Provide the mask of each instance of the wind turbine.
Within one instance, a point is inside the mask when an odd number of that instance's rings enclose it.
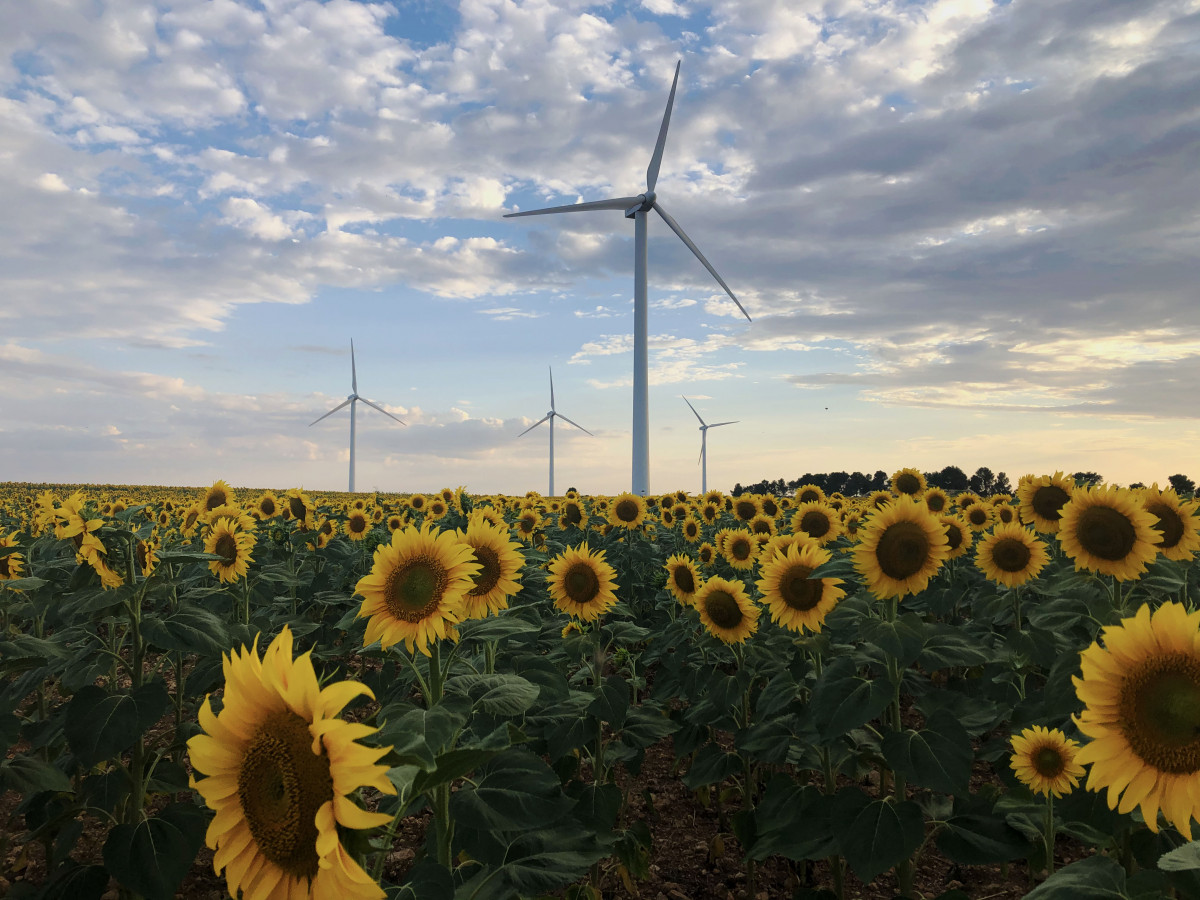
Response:
[[[355,402],[362,402],[368,406],[384,414],[403,425],[407,424],[371,401],[358,395],[353,341],[351,339],[352,373],[352,393],[340,404],[312,423],[310,427],[318,423],[348,405],[350,406],[349,482],[349,493],[355,493],[355,431],[356,413]]]
[[[701,423],[699,429],[702,435],[702,443],[699,461],[702,469],[702,494],[707,492],[706,471],[706,445],[707,429],[735,423],[741,420],[736,420],[710,424],[705,423],[702,418],[685,396],[683,398]]]
[[[554,489],[554,418],[559,418],[592,436],[594,435],[562,414],[556,412],[555,407],[552,368],[550,368],[550,385],[551,409],[544,417],[524,431],[518,437],[525,435],[544,422],[549,422],[549,490],[547,496],[551,497],[555,496]]]
[[[514,217],[597,210],[623,210],[626,218],[633,218],[635,226],[634,268],[634,350],[632,448],[632,492],[644,496],[649,492],[648,474],[649,466],[647,290],[647,215],[653,209],[691,251],[721,286],[750,322],[750,317],[729,287],[672,216],[660,204],[654,191],[658,176],[680,70],[681,60],[677,65],[666,108],[646,177],[646,192],[638,195],[508,214],[504,217]]]

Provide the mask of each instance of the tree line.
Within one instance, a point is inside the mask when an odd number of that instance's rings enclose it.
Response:
[[[731,492],[733,496],[748,493],[782,496],[790,495],[801,485],[811,484],[820,487],[827,495],[837,492],[847,496],[864,496],[878,490],[887,490],[892,476],[882,470],[876,470],[871,476],[859,471],[852,472],[807,473],[795,479],[763,479],[757,483],[745,485],[737,482]],[[923,473],[928,485],[952,492],[971,491],[982,496],[1013,493],[1015,487],[1005,472],[994,473],[989,467],[980,467],[970,477],[958,466],[948,466],[939,471]],[[1181,495],[1190,495],[1195,491],[1196,483],[1181,473],[1168,477],[1168,485]],[[1097,472],[1076,472],[1071,474],[1078,485],[1094,486],[1104,481]],[[1134,483],[1131,488],[1145,487],[1143,483]]]

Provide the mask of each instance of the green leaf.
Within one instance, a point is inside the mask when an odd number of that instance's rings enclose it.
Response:
[[[1193,841],[1164,854],[1158,860],[1158,868],[1164,871],[1180,871],[1200,869],[1200,841]]]
[[[58,866],[40,896],[39,900],[99,900],[107,889],[109,881],[109,873],[100,865],[83,866],[78,864],[73,860],[68,860],[62,865]]]
[[[130,693],[110,694],[99,686],[88,685],[76,692],[67,706],[64,730],[71,750],[82,765],[88,767],[115,756],[131,746],[148,727],[158,721],[170,701],[164,682],[155,679]]]
[[[574,817],[595,834],[604,834],[611,831],[615,824],[622,804],[623,797],[621,789],[615,784],[610,783],[596,784],[573,782],[567,793],[577,801],[571,812]]]
[[[469,674],[451,677],[446,683],[446,692],[462,692],[472,699],[474,707],[490,715],[505,716],[517,716],[529,709],[539,696],[540,688],[519,675],[507,674]]]
[[[564,815],[575,803],[562,794],[559,778],[539,757],[524,749],[511,749],[491,760],[473,785],[465,785],[452,795],[451,812],[454,820],[471,822],[471,827],[493,831],[520,831],[542,827]]]
[[[940,712],[934,715],[920,731],[889,732],[883,739],[881,749],[889,765],[916,785],[950,794],[967,793],[974,754],[970,739],[963,726],[948,713]]]
[[[185,606],[164,617],[151,614],[144,617],[142,624],[142,631],[148,642],[159,649],[216,656],[231,648],[225,621],[205,608],[194,606]]]
[[[885,800],[872,799],[856,788],[846,788],[835,794],[832,810],[833,820],[840,824],[836,831],[839,848],[857,877],[866,884],[873,881],[878,875],[909,858],[920,844],[924,835],[924,818],[920,807],[911,801],[893,802],[890,798]]]
[[[1007,861],[1027,855],[1030,843],[1017,831],[999,817],[976,813],[951,816],[937,835],[936,842],[939,849],[950,861],[960,865],[983,865]]]
[[[891,656],[897,658],[901,667],[906,667],[916,660],[922,649],[925,641],[924,624],[915,614],[908,613],[894,621],[878,621],[866,629],[863,636],[866,641],[875,645]]]
[[[606,678],[595,693],[595,698],[586,710],[589,714],[608,724],[615,730],[620,730],[623,724],[630,705],[630,690],[625,678],[615,674]]]
[[[651,705],[643,704],[629,710],[622,728],[621,735],[622,741],[632,747],[643,749],[651,746],[666,736],[675,732],[680,728],[680,724]]]
[[[6,580],[0,583],[0,587],[10,590],[29,591],[36,590],[51,582],[44,579],[32,576]],[[18,552],[21,548],[11,548],[11,552]]]
[[[841,658],[826,668],[813,690],[810,709],[817,732],[823,741],[830,741],[874,719],[885,709],[892,698],[891,687],[885,679],[868,679],[857,676],[853,660]]]
[[[1024,900],[1078,900],[1083,897],[1092,900],[1131,900],[1131,895],[1127,892],[1126,873],[1120,863],[1108,857],[1096,855],[1073,863],[1057,871],[1026,896]]]
[[[941,624],[926,639],[925,646],[917,658],[917,662],[927,671],[932,671],[953,666],[968,667],[986,664],[990,659],[985,649],[960,629],[947,624]]]
[[[0,794],[5,790],[11,790],[19,794],[27,796],[40,791],[72,791],[72,785],[68,776],[51,764],[32,756],[19,756],[0,763]]]
[[[103,859],[106,867],[122,886],[151,900],[170,900],[187,874],[204,839],[208,816],[200,808],[190,803],[177,803],[166,806],[159,814],[136,825],[118,825],[111,830],[103,849]]]
[[[790,748],[795,738],[792,729],[795,716],[786,716],[753,723],[749,728],[739,732],[735,738],[735,745],[738,750],[759,762],[780,766],[786,762]]]
[[[685,786],[693,790],[706,785],[719,783],[742,767],[738,755],[726,753],[717,744],[707,744],[698,751],[691,766],[681,779]]]
[[[751,858],[760,861],[776,854],[795,861],[824,858],[837,852],[833,830],[830,826],[830,815],[833,799],[810,786],[800,786],[789,776],[777,773],[767,784],[761,801],[754,810],[756,839],[752,847],[746,849]]]
[[[223,558],[219,555],[198,551],[176,550],[158,552],[157,557],[160,565],[196,562],[206,563]]]

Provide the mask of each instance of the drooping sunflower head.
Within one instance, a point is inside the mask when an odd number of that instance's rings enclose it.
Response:
[[[190,537],[194,532],[200,521],[202,509],[199,505],[193,505],[184,512],[180,528],[183,536]]]
[[[237,581],[247,575],[249,565],[253,560],[251,553],[255,544],[255,537],[253,532],[242,529],[235,518],[218,518],[210,527],[204,543],[205,552],[217,555],[220,559],[208,562],[210,571],[219,578],[222,583]]]
[[[937,487],[928,487],[921,496],[930,512],[939,515],[947,511],[950,504],[949,498],[945,491]]]
[[[646,500],[639,495],[628,492],[623,492],[612,499],[608,512],[609,522],[616,527],[622,527],[628,529],[636,528],[645,521],[647,508]]]
[[[947,559],[953,559],[965,555],[974,543],[974,534],[957,515],[944,514],[937,517],[944,528],[947,536]]]
[[[880,510],[891,504],[895,497],[890,491],[880,490],[873,491],[867,496],[866,501],[867,509]]]
[[[712,577],[706,581],[695,597],[694,606],[699,612],[701,621],[709,633],[727,644],[742,643],[757,631],[760,610],[750,599],[741,581],[732,581],[719,577]]]
[[[559,610],[583,621],[590,622],[597,620],[618,601],[615,594],[616,572],[604,559],[604,551],[590,551],[586,543],[574,548],[568,548],[550,562],[547,584],[550,595]]]
[[[1114,577],[1119,581],[1137,578],[1157,554],[1157,542],[1162,535],[1153,528],[1158,519],[1145,508],[1135,493],[1113,486],[1075,489],[1070,501],[1063,507],[1058,534],[1063,551],[1074,560],[1076,571],[1085,569]]]
[[[1140,493],[1145,509],[1159,520],[1151,527],[1161,535],[1155,546],[1164,557],[1178,561],[1190,561],[1200,547],[1200,530],[1196,514],[1198,503],[1194,501],[1183,502],[1174,490],[1159,491],[1156,484]]]
[[[454,627],[464,616],[464,597],[473,586],[473,577],[480,569],[469,546],[460,542],[454,532],[437,530],[436,525],[428,524],[419,529],[411,526],[393,533],[391,542],[376,548],[371,572],[357,582],[355,594],[364,598],[357,617],[369,617],[364,638],[365,646],[379,640],[384,650],[402,640],[411,654],[417,650],[428,656],[430,641],[458,637]]]
[[[586,523],[586,515],[582,503],[575,499],[567,499],[563,504],[560,519],[560,524],[565,528],[580,528]]]
[[[1063,507],[1069,502],[1075,489],[1075,481],[1061,472],[1057,472],[1049,476],[1024,475],[1019,481],[1017,493],[1021,520],[1043,533],[1056,533],[1059,529]]]
[[[306,530],[312,527],[315,515],[315,510],[312,502],[308,495],[301,488],[293,488],[285,492],[284,509],[284,516],[286,520],[295,522],[299,530]]]
[[[810,483],[806,483],[798,486],[795,490],[794,495],[794,499],[797,504],[812,502],[824,502],[827,498],[825,492],[820,486]]]
[[[9,554],[0,558],[0,581],[12,580],[23,576],[23,554],[16,552],[10,552]],[[14,535],[0,533],[0,548],[11,548],[19,545]]]
[[[667,587],[671,594],[684,606],[690,606],[702,584],[702,580],[694,561],[689,557],[683,554],[674,554],[667,559],[664,567],[667,572]]]
[[[236,503],[235,494],[228,484],[222,480],[217,480],[212,486],[207,489],[203,497],[201,504],[206,511],[219,507]]]
[[[1158,832],[1158,811],[1190,841],[1192,819],[1200,817],[1200,794],[1193,788],[1200,776],[1200,611],[1190,612],[1181,604],[1169,600],[1152,613],[1148,605],[1141,605],[1136,614],[1102,630],[1100,638],[1080,654],[1081,677],[1073,677],[1077,695],[1086,708],[1076,719],[1077,727],[1092,740],[1080,749],[1076,762],[1091,766],[1086,786],[1091,791],[1107,788],[1107,804],[1124,814],[1139,806],[1148,828]]]
[[[929,512],[923,504],[907,496],[899,496],[893,503],[871,515],[864,525],[859,543],[852,551],[855,567],[863,577],[872,593],[881,598],[901,597],[924,590],[947,556],[947,538],[941,522]]]
[[[1013,753],[1010,764],[1019,780],[1037,794],[1061,797],[1073,790],[1084,773],[1084,769],[1077,761],[1079,746],[1078,742],[1068,739],[1061,730],[1034,726],[1011,738]]]
[[[1034,579],[1046,565],[1049,558],[1046,546],[1031,530],[1015,523],[997,525],[991,532],[980,538],[976,548],[975,560],[977,566],[989,580],[1013,588]]]
[[[927,488],[927,483],[924,475],[919,470],[905,467],[893,474],[890,480],[891,491],[898,495],[907,495],[919,499]]]
[[[793,533],[806,535],[823,546],[835,540],[842,532],[841,515],[824,501],[807,501],[797,506],[791,517],[791,526]]]
[[[511,540],[508,529],[501,525],[495,525],[480,517],[472,516],[465,531],[459,531],[459,539],[470,547],[480,568],[472,577],[473,585],[464,598],[465,618],[482,618],[508,607],[508,598],[520,592],[520,571],[524,563],[519,544]]]
[[[736,519],[741,522],[746,523],[750,522],[753,518],[761,512],[761,503],[758,497],[754,495],[743,494],[734,499],[732,511]]]
[[[844,595],[839,578],[811,578],[812,573],[821,565],[829,561],[831,554],[811,541],[791,544],[763,567],[762,576],[756,583],[773,621],[790,630],[802,633],[806,630],[813,632],[819,631],[827,615]]]
[[[293,659],[291,632],[286,625],[260,659],[257,648],[231,652],[224,660],[225,686],[221,713],[214,714],[207,697],[198,714],[202,731],[188,740],[189,757],[196,772],[204,775],[194,786],[215,814],[206,836],[217,873],[224,870],[231,896],[255,900],[268,897],[334,896],[360,900],[382,900],[384,893],[341,845],[337,828],[364,829],[388,823],[392,816],[365,812],[347,796],[366,786],[391,795],[397,792],[386,776],[387,766],[376,763],[391,747],[369,748],[356,742],[377,730],[337,718],[346,704],[359,695],[373,696],[365,686],[346,681],[320,688],[309,653]]]
[[[344,529],[347,536],[353,541],[360,541],[364,540],[370,529],[370,523],[367,516],[364,511],[357,509],[353,509],[347,517],[344,524]]]

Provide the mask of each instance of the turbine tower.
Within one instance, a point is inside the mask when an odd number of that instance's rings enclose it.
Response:
[[[699,460],[702,470],[702,494],[707,492],[706,467],[706,445],[707,429],[735,423],[741,420],[736,420],[710,424],[705,423],[702,418],[685,396],[683,398],[701,423],[699,429],[702,436],[702,442]]]
[[[750,317],[729,287],[672,216],[658,202],[654,189],[657,181],[680,70],[681,60],[677,65],[666,108],[646,177],[646,191],[638,195],[508,214],[504,217],[514,217],[597,210],[623,210],[626,218],[634,219],[635,231],[634,254],[634,349],[632,455],[632,492],[644,496],[649,492],[648,351],[647,316],[647,216],[651,210],[655,211],[712,275],[749,321]]]
[[[356,403],[361,402],[393,419],[401,424],[407,424],[371,401],[358,395],[353,341],[351,339],[352,375],[352,393],[340,404],[312,423],[310,427],[318,423],[348,405],[350,406],[349,480],[348,492],[355,493],[355,441]]]
[[[590,436],[594,435],[562,414],[556,412],[555,405],[552,372],[552,367],[550,373],[550,385],[551,409],[544,417],[524,431],[518,437],[525,435],[544,422],[549,422],[549,487],[547,497],[555,497],[554,488],[554,418],[561,418],[566,422],[585,432]]]

